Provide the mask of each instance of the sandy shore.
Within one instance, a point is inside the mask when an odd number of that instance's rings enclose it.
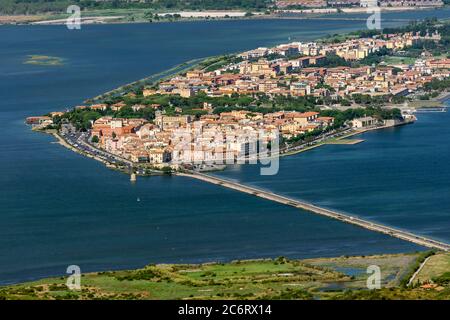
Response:
[[[247,12],[245,11],[179,11],[175,12],[160,13],[157,15],[163,16],[167,14],[173,15],[176,14],[180,15],[183,18],[208,18],[206,17],[214,18],[237,17],[243,17],[245,16]],[[259,12],[250,12],[254,15],[262,15],[265,13]]]
[[[345,19],[345,14],[353,14],[357,13],[370,14],[374,13],[368,10],[368,8],[357,7],[353,8],[323,8],[296,10],[275,10],[270,13],[250,11],[253,15],[249,17],[245,17],[248,11],[236,10],[215,10],[193,11],[179,11],[161,12],[157,14],[161,17],[168,15],[180,15],[182,19],[176,20],[176,22],[193,20],[214,19],[297,19],[308,18],[309,15],[313,16],[342,13],[342,19]],[[66,24],[66,19],[61,19],[61,15],[55,15],[53,20],[51,14],[47,15],[10,15],[0,16],[0,24]],[[102,15],[102,11],[82,11],[82,24],[113,23],[134,23],[126,19],[127,13],[119,11],[114,15]],[[383,12],[395,12],[439,9],[439,7],[383,7],[379,9]],[[136,23],[149,23],[141,19],[134,22]],[[130,14],[137,14],[136,10],[130,10]],[[170,20],[152,21],[154,22],[164,22]],[[92,14],[92,17],[86,15]]]
[[[92,24],[103,23],[107,23],[111,21],[117,21],[125,17],[123,16],[96,16],[98,17],[92,16],[94,17],[89,17],[81,18],[81,23],[84,24]],[[45,20],[33,22],[31,24],[39,25],[43,24],[47,25],[54,24],[59,25],[68,23],[67,22],[67,18],[63,18],[65,19]]]
[[[109,168],[114,169],[119,169],[116,167],[111,163],[101,158],[95,156],[91,154],[84,152],[81,150],[71,145],[62,137],[59,134],[56,130],[45,130],[41,132],[53,135],[57,140],[56,144],[57,143],[66,148],[81,155],[85,156],[89,158],[94,159],[102,163]]]
[[[35,21],[40,21],[48,18],[48,16],[40,15],[0,15],[0,24],[16,24],[27,23]]]

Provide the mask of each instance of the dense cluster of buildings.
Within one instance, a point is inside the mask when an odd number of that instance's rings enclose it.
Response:
[[[416,90],[435,77],[449,77],[450,59],[436,59],[424,56],[411,65],[400,64],[393,66],[383,65],[373,66],[328,68],[321,66],[327,55],[334,54],[348,61],[362,59],[384,47],[399,52],[421,39],[440,40],[439,33],[422,35],[411,33],[386,35],[382,37],[350,39],[339,43],[304,43],[298,42],[280,45],[272,48],[259,48],[239,54],[240,60],[213,71],[192,70],[183,75],[179,75],[159,84],[157,88],[143,90],[144,97],[157,94],[170,95],[179,95],[187,98],[201,92],[213,97],[235,94],[250,94],[263,93],[268,95],[305,96],[340,96],[344,97],[358,93],[372,95],[405,95]],[[159,164],[165,163],[230,162],[259,153],[278,140],[278,135],[288,138],[333,125],[334,118],[321,116],[316,112],[280,112],[264,114],[247,111],[235,111],[213,114],[211,105],[205,102],[201,109],[209,111],[196,120],[188,115],[167,115],[155,105],[156,119],[151,123],[143,119],[122,119],[103,117],[94,122],[91,133],[101,148],[136,162]],[[352,124],[357,128],[374,124],[375,119],[365,118]],[[106,105],[96,105],[93,107],[103,109]],[[122,105],[113,105],[120,110]],[[144,107],[136,105],[132,109]]]
[[[287,138],[318,129],[333,125],[333,117],[320,117],[317,112],[280,112],[264,114],[240,110],[222,113],[218,115],[212,114],[203,115],[200,119],[195,120],[189,115],[166,116],[162,112],[158,112],[155,120],[151,123],[143,119],[124,119],[108,117],[102,117],[93,123],[91,134],[91,138],[95,137],[99,147],[111,153],[128,159],[134,162],[151,163],[156,165],[170,162],[174,164],[181,163],[233,163],[238,160],[266,151],[278,141],[280,133]]]
[[[383,48],[392,49],[399,54],[407,47],[422,39],[438,41],[440,37],[438,33],[422,35],[411,33],[385,35],[381,37],[351,39],[338,43],[296,42],[269,48],[259,48],[239,54],[238,62],[231,63],[215,71],[192,70],[161,83],[157,88],[143,89],[143,97],[157,94],[190,97],[200,92],[212,97],[236,94],[265,94],[269,96],[282,95],[288,96],[347,97],[355,94],[380,95],[406,95],[415,91],[434,78],[449,78],[450,59],[432,57],[426,53],[413,64],[380,64],[373,66],[347,67],[323,67],[328,55],[334,54],[348,61],[362,59]],[[198,118],[182,114],[182,108],[175,109],[175,115],[169,115],[157,104],[131,106],[134,111],[151,107],[155,112],[154,122],[145,119],[102,117],[93,122],[89,138],[100,148],[136,163],[149,163],[155,165],[197,163],[230,163],[264,153],[277,146],[280,136],[287,139],[311,132],[320,132],[334,124],[334,117],[320,117],[318,112],[304,112],[282,111],[265,114],[241,110],[214,114],[212,104],[204,102],[199,108],[206,112]],[[122,101],[111,105],[102,103],[88,106],[79,106],[75,108],[102,111],[109,109],[119,111],[127,105]],[[62,116],[64,112],[55,112],[48,116],[27,118],[27,123],[44,127],[51,124],[54,116]],[[360,128],[375,125],[378,120],[369,117],[352,120],[353,127]]]
[[[203,92],[212,97],[236,94],[250,94],[263,93],[269,95],[301,96],[310,95],[318,97],[323,96],[346,96],[354,94],[383,95],[387,94],[400,95],[405,95],[412,92],[434,77],[443,77],[448,76],[448,59],[434,59],[430,58],[418,59],[415,65],[398,64],[394,66],[379,65],[354,68],[348,67],[327,68],[322,66],[328,55],[333,54],[348,61],[360,60],[383,48],[390,49],[398,53],[420,40],[430,40],[439,41],[441,36],[437,33],[422,35],[415,33],[404,33],[402,34],[392,34],[381,37],[350,39],[339,43],[297,42],[281,45],[271,48],[259,48],[239,54],[242,61],[228,65],[212,72],[204,72],[196,69],[183,76],[180,75],[161,83],[158,89],[144,89],[144,96],[159,94],[177,94],[183,97],[191,97],[199,92]]]
[[[281,9],[285,9],[290,7],[311,8],[340,7],[344,8],[347,7],[366,7],[370,6],[391,7],[438,7],[444,4],[442,0],[276,0],[276,6]]]

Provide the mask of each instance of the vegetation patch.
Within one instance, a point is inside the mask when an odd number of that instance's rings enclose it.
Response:
[[[439,290],[427,290],[419,287],[405,288],[399,286],[399,281],[408,270],[415,270],[417,262],[424,257],[425,253],[406,254],[293,260],[285,258],[238,261],[226,263],[211,263],[196,265],[181,264],[177,265],[149,265],[142,269],[136,270],[93,273],[83,275],[81,282],[81,290],[71,292],[66,285],[66,278],[56,278],[0,288],[0,299],[29,299],[52,300],[68,299],[75,300],[116,299],[276,299],[418,299],[426,298],[435,299],[450,299],[449,281],[450,277],[448,272],[434,278],[440,285]],[[379,265],[382,271],[382,290],[366,290],[367,275],[365,271],[369,265]]]
[[[26,61],[25,59],[24,64],[38,65],[43,66],[62,66],[64,63],[64,59],[58,57],[42,55],[28,55]]]
[[[430,258],[418,274],[416,279],[418,283],[423,283],[434,282],[439,283],[446,279],[450,270],[450,254],[437,254],[430,257]]]

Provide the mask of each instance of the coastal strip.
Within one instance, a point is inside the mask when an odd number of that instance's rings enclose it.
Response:
[[[77,153],[101,162],[108,168],[121,171],[127,174],[133,174],[133,167],[138,164],[103,150],[97,148],[78,137],[70,142],[67,137],[63,137],[57,130],[51,129],[44,129],[44,130],[35,128],[33,130],[53,135],[57,139],[57,143],[66,148]],[[361,143],[365,141],[364,139],[347,139],[370,131],[396,127],[412,123],[414,121],[409,121],[401,124],[379,126],[361,129],[350,129],[339,133],[339,135],[334,134],[299,145],[287,149],[281,150],[266,157],[258,156],[259,160],[293,155],[311,150],[323,146],[332,144],[341,145],[353,145]],[[125,167],[121,168],[117,165],[122,162]],[[246,158],[243,160],[250,160],[254,158]],[[154,174],[159,172],[152,170]],[[82,149],[80,145],[86,146]],[[106,157],[99,155],[101,154],[106,155]]]
[[[88,149],[84,150],[71,144],[65,139],[55,130],[46,130],[42,132],[44,132],[53,136],[58,140],[55,142],[66,148],[74,152],[87,157],[98,161],[104,164],[107,168],[113,169],[117,169],[119,168],[115,164],[100,156],[95,154]],[[129,162],[125,160],[125,164],[129,163]]]
[[[344,133],[336,138],[326,138],[319,142],[316,140],[311,141],[309,146],[304,147],[298,146],[292,147],[286,150],[280,150],[280,153],[275,154],[275,156],[288,156],[311,150],[319,147],[332,144],[351,145],[358,144],[364,142],[364,139],[356,139],[350,140],[348,138],[368,132],[377,130],[393,128],[411,124],[415,122],[415,118],[410,120],[399,123],[389,124],[390,125],[376,126],[359,129],[351,129],[340,133]]]
[[[253,187],[248,186],[225,179],[196,172],[178,173],[175,175],[192,178],[218,185],[231,189],[290,206],[301,209],[351,224],[373,231],[381,233],[422,246],[445,251],[450,251],[450,244],[446,243],[422,236],[373,222],[336,211],[320,207],[308,202],[301,201],[283,196],[267,191]]]
[[[140,79],[111,90],[88,100],[98,101],[107,97],[112,97],[116,95],[123,95],[125,91],[129,90],[132,87],[143,85],[153,85],[157,82],[166,80],[178,74],[185,72],[194,68],[208,60],[213,58],[217,56],[212,57],[200,58],[189,60],[174,66],[169,69],[165,70],[142,79]]]

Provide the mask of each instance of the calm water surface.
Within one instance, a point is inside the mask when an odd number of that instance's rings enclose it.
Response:
[[[218,175],[277,192],[293,198],[306,200],[322,206],[340,210],[371,220],[411,231],[446,242],[450,242],[450,159],[450,152],[448,145],[450,113],[418,113],[418,120],[415,124],[396,128],[369,132],[358,136],[366,141],[356,145],[329,145],[288,157],[281,158],[279,173],[275,176],[259,176],[259,166],[233,166]]]

